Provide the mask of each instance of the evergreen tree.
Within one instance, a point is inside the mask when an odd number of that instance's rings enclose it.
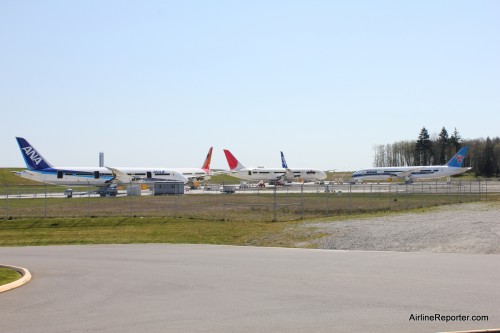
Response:
[[[490,137],[487,137],[484,148],[483,155],[482,163],[482,167],[480,171],[484,176],[489,177],[493,176],[496,173],[497,169],[497,165],[494,150],[494,145]]]
[[[450,146],[454,147],[455,152],[457,152],[462,146],[462,138],[458,132],[456,128],[455,127],[454,131],[449,140]]]
[[[429,165],[433,156],[432,147],[432,143],[430,139],[429,133],[425,127],[423,127],[420,133],[415,146],[416,154],[416,161],[417,165]]]
[[[450,141],[447,130],[443,127],[439,135],[438,142],[439,149],[439,153],[438,164],[443,165],[448,161],[449,157],[448,150],[449,152],[449,141]]]

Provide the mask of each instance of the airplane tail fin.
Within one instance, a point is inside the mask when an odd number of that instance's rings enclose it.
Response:
[[[29,143],[26,139],[20,137],[16,137],[16,139],[20,148],[22,155],[29,170],[42,170],[53,166],[31,145]]]
[[[210,147],[209,151],[203,164],[201,168],[206,172],[210,172],[210,162],[211,164],[212,153],[213,147]]]
[[[283,153],[281,150],[282,169],[283,168],[288,169],[288,167]]]
[[[229,167],[231,171],[237,171],[245,168],[234,156],[229,150],[224,149],[224,151]]]
[[[451,159],[446,165],[449,167],[462,167],[463,165],[464,160],[468,153],[469,148],[467,145],[466,147],[462,147]]]

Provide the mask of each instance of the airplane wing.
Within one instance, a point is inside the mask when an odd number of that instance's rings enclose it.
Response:
[[[294,174],[292,170],[288,168],[286,168],[286,170],[284,174],[277,177],[276,180],[281,180],[290,181],[294,179]]]
[[[395,173],[395,176],[402,178],[406,178],[411,176],[411,173],[420,171],[418,170],[420,169],[414,168],[416,169],[412,169]]]
[[[420,170],[417,168],[413,168],[415,169],[410,169],[405,171],[397,172],[396,171],[395,176],[400,178],[405,179],[406,182],[412,182],[412,174],[413,172],[417,172]]]
[[[109,167],[106,167],[107,169],[111,171],[114,177],[114,179],[118,180],[120,182],[125,183],[129,183],[133,181],[134,179],[135,178],[118,169]]]

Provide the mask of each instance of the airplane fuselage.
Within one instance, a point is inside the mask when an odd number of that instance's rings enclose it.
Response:
[[[172,169],[179,172],[183,174],[182,175],[190,180],[199,180],[206,179],[210,177],[210,172],[206,170],[199,168],[174,168]]]
[[[24,170],[16,174],[28,179],[49,184],[69,186],[106,186],[113,180],[113,174],[108,168],[102,167],[53,167],[40,170]],[[121,171],[143,182],[147,181],[151,182],[156,181],[178,181],[187,182],[187,179],[179,172],[172,169],[158,168],[143,168],[119,167]]]
[[[264,181],[276,180],[281,178],[285,181],[289,181],[293,180],[298,181],[304,181],[306,182],[324,180],[327,176],[323,171],[312,169],[290,169],[294,176],[289,176],[283,177],[286,173],[287,169],[283,168],[246,168],[238,171],[233,171],[233,175],[238,178],[248,180],[259,181],[263,180]]]
[[[434,166],[419,166],[415,167],[381,167],[358,170],[352,174],[352,179],[356,181],[368,180],[383,181],[391,181],[395,178],[410,179],[429,179],[446,177],[456,175],[470,170],[470,168],[464,167]]]

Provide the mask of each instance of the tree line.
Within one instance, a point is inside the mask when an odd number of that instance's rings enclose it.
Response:
[[[456,127],[451,135],[450,135],[444,126],[438,135],[431,137],[427,129],[423,127],[415,141],[409,140],[396,142],[391,144],[381,145],[374,146],[374,167],[381,167],[407,166],[428,165],[445,165],[462,146],[469,146],[469,153],[464,163],[464,166],[471,167],[476,176],[491,177],[500,175],[500,137],[472,139],[463,139]]]

